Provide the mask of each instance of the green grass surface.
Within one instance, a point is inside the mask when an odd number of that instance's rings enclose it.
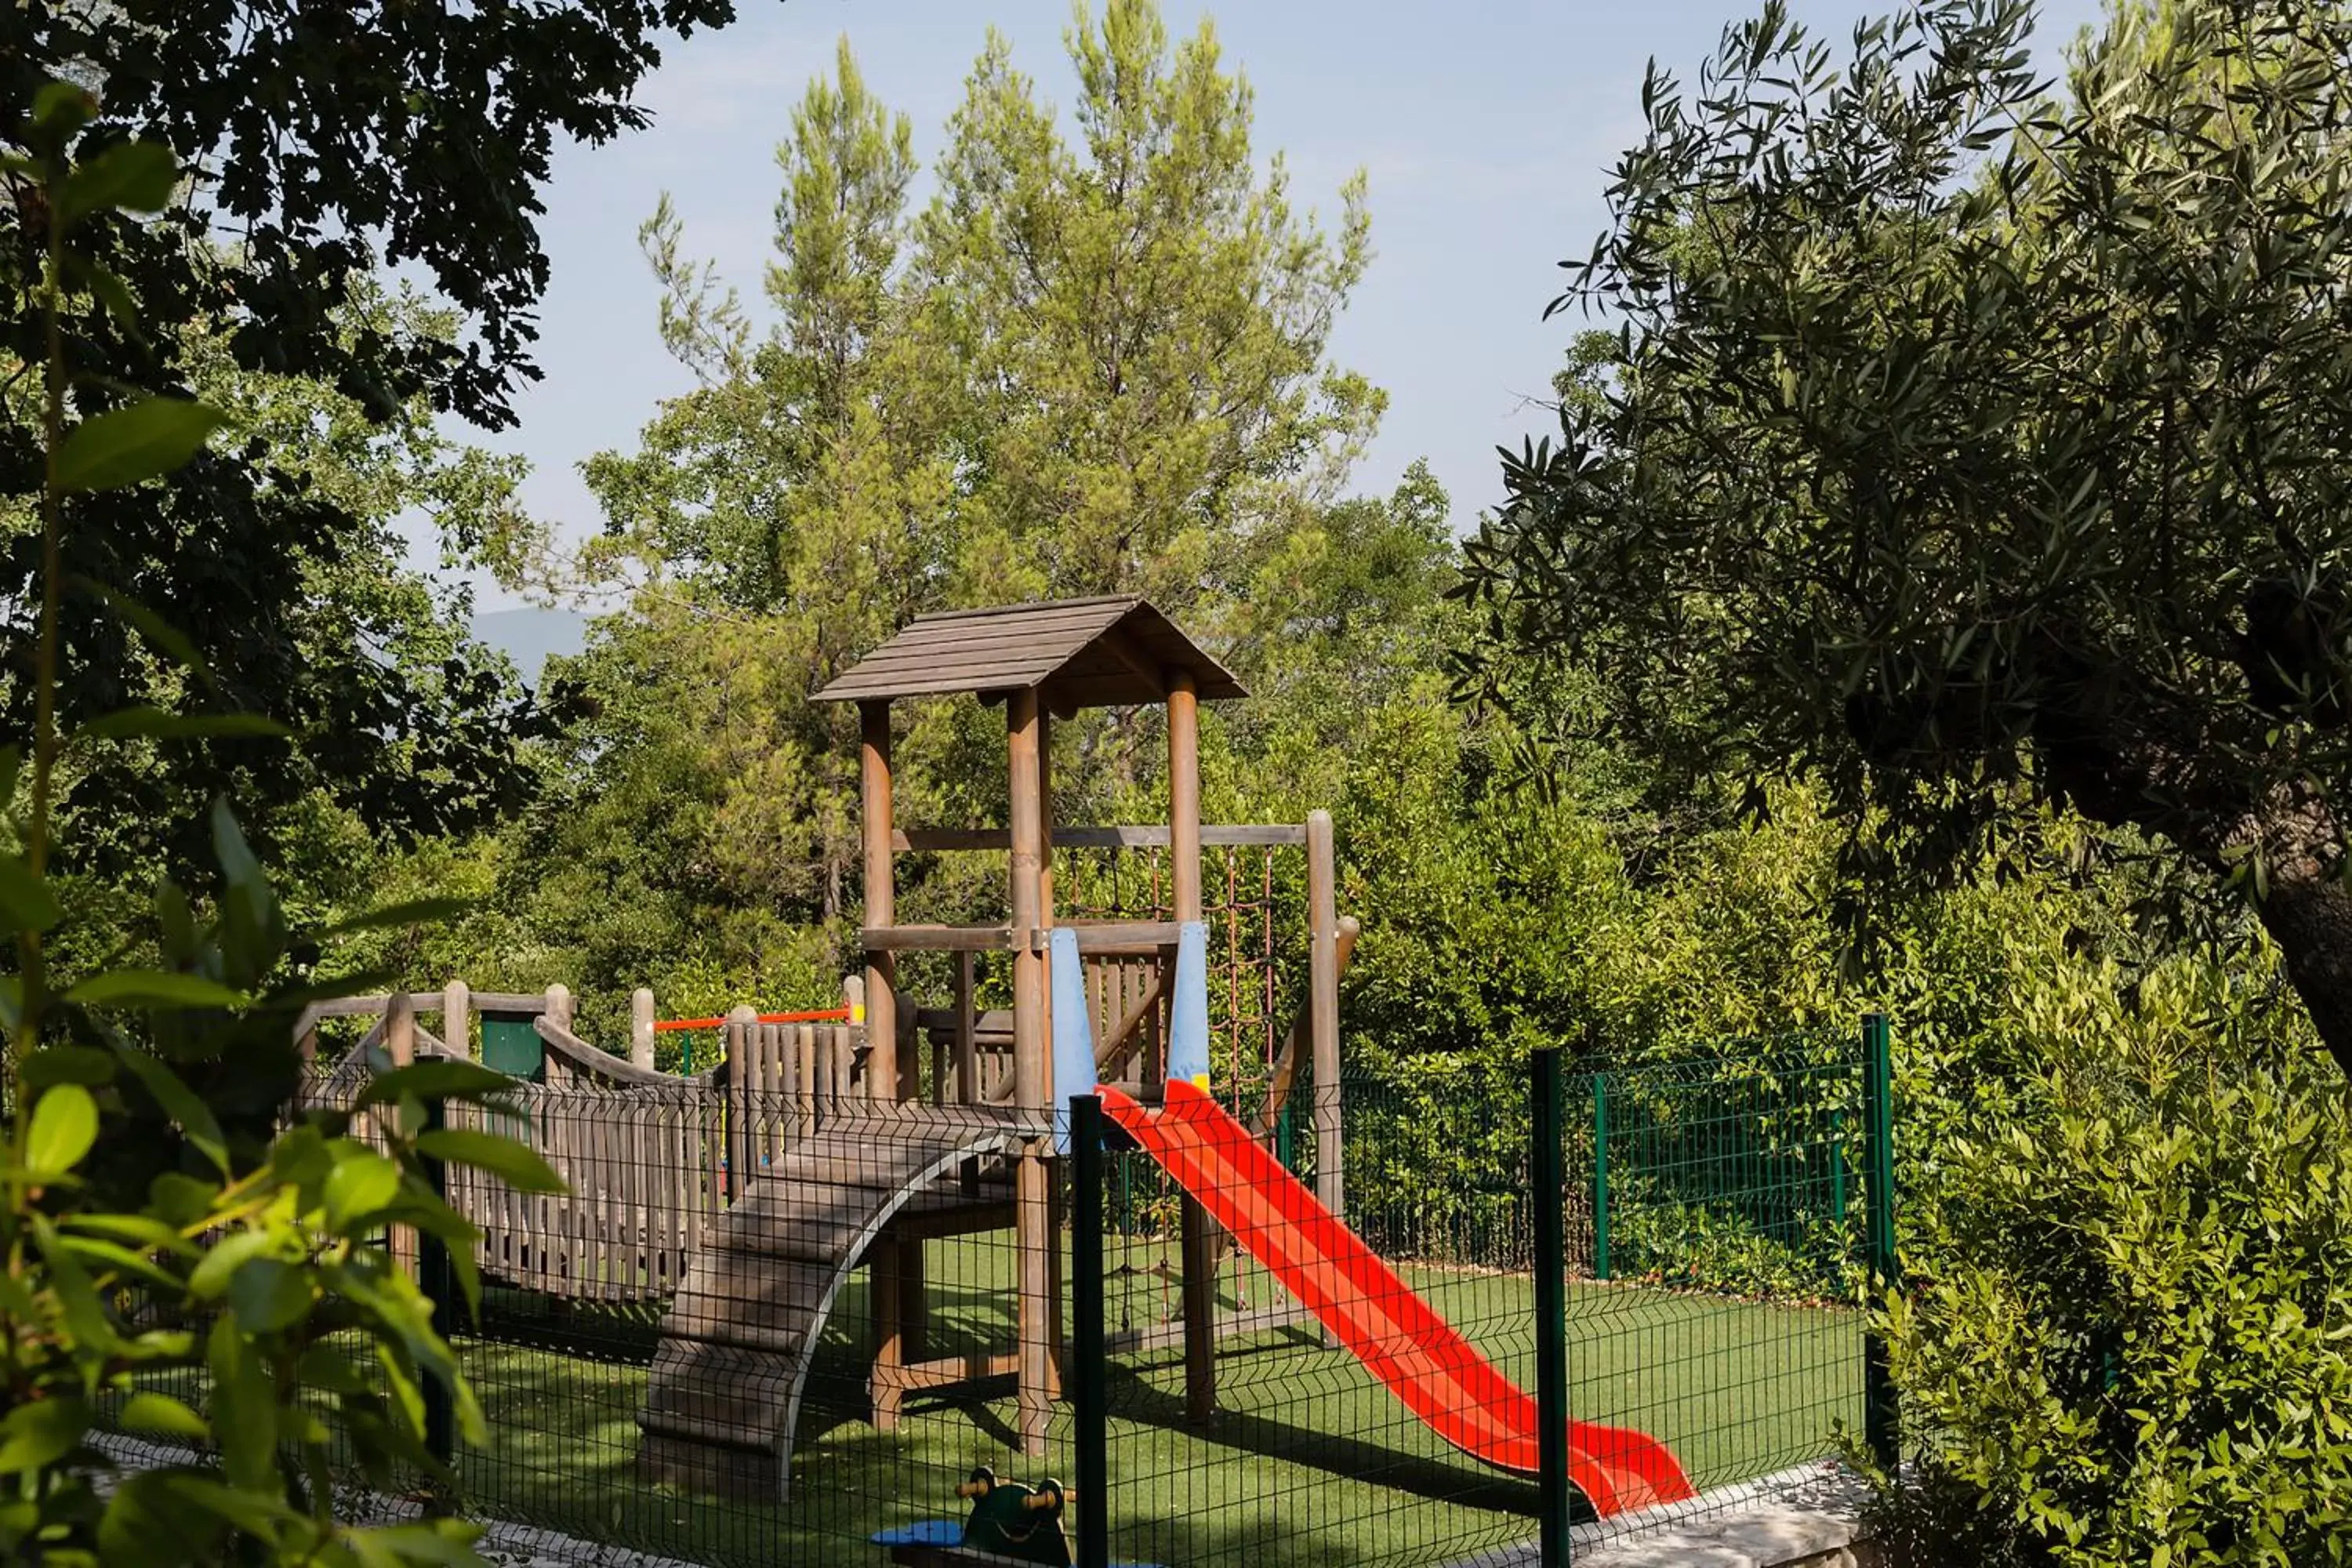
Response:
[[[1025,1479],[1072,1477],[1066,1405],[1045,1458],[1018,1456],[1011,1380],[909,1398],[899,1430],[885,1436],[866,1423],[861,1356],[866,1309],[862,1279],[839,1302],[803,1404],[787,1503],[730,1504],[646,1487],[635,1474],[635,1419],[654,1338],[649,1322],[534,1305],[499,1315],[494,1326],[530,1343],[468,1342],[464,1357],[494,1426],[492,1445],[460,1460],[470,1503],[481,1511],[700,1561],[782,1564],[883,1562],[865,1537],[886,1525],[958,1513],[951,1489],[976,1464]],[[1219,1414],[1204,1426],[1186,1426],[1181,1350],[1114,1354],[1110,1383],[1110,1505],[1114,1556],[1171,1565],[1441,1563],[1533,1532],[1534,1483],[1488,1470],[1439,1441],[1348,1355],[1299,1327],[1224,1342],[1218,1355]],[[1628,1286],[1577,1285],[1570,1292],[1570,1365],[1577,1416],[1636,1426],[1670,1444],[1700,1488],[1765,1474],[1823,1452],[1833,1421],[1860,1419],[1860,1323],[1849,1311],[1744,1303]],[[930,1247],[931,1353],[952,1354],[1010,1344],[1012,1252],[1002,1237]],[[1533,1388],[1532,1285],[1526,1276],[1406,1268],[1403,1276],[1522,1386]],[[1175,1280],[1147,1272],[1173,1247],[1112,1246],[1109,1329],[1153,1323],[1179,1300]],[[1284,1299],[1255,1267],[1227,1264],[1219,1294],[1230,1310]]]

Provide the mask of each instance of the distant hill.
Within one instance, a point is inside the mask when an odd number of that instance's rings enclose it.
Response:
[[[526,682],[536,689],[546,659],[552,655],[573,656],[584,649],[588,629],[588,618],[569,610],[519,607],[478,614],[471,622],[474,637],[508,655]]]

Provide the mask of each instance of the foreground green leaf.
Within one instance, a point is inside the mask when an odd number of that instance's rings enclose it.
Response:
[[[103,972],[74,984],[63,994],[66,1002],[91,1007],[114,1006],[149,1008],[234,1008],[245,1005],[248,999],[237,991],[203,976],[166,971],[123,969]]]
[[[141,402],[87,419],[68,434],[55,456],[56,481],[61,489],[70,492],[121,488],[169,472],[185,464],[226,420],[219,411],[192,400],[151,396]]]
[[[46,1090],[37,1101],[26,1137],[26,1160],[30,1170],[43,1175],[63,1174],[76,1167],[95,1142],[99,1121],[97,1105],[89,1089],[77,1083],[63,1083]]]
[[[117,209],[150,215],[163,210],[181,179],[177,159],[168,146],[155,142],[133,140],[111,146],[74,170],[55,199],[57,220],[69,226],[95,211]]]
[[[488,1171],[519,1191],[533,1193],[562,1193],[569,1186],[541,1157],[517,1141],[469,1129],[444,1129],[421,1133],[415,1142],[420,1153],[453,1163],[467,1165]]]

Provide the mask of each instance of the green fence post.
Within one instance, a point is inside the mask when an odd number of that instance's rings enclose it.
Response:
[[[1570,1488],[1568,1472],[1567,1425],[1569,1418],[1566,1314],[1563,1142],[1563,1111],[1559,1053],[1552,1047],[1531,1054],[1530,1084],[1532,1138],[1528,1164],[1535,1216],[1534,1251],[1536,1306],[1540,1560],[1545,1568],[1564,1568],[1570,1558]]]
[[[1863,1021],[1865,1213],[1867,1256],[1874,1302],[1896,1283],[1892,1075],[1889,1024],[1885,1015],[1873,1013]],[[1874,1327],[1866,1331],[1864,1348],[1865,1439],[1879,1465],[1892,1469],[1899,1460],[1899,1415],[1884,1336]]]
[[[416,1226],[418,1282],[431,1301],[431,1329],[446,1342],[455,1328],[455,1277],[446,1242],[427,1227]],[[442,1464],[454,1466],[457,1447],[453,1394],[447,1384],[428,1373],[423,1379],[422,1396],[425,1447]],[[446,1203],[447,1194],[446,1165],[439,1158],[422,1156],[423,1167],[435,1194]],[[445,1107],[436,1099],[424,1103],[424,1131],[439,1131],[445,1124]]]
[[[1606,1281],[1612,1278],[1610,1249],[1609,1125],[1608,1076],[1605,1070],[1596,1069],[1592,1076],[1593,1135],[1593,1275],[1596,1279]]]
[[[1842,1236],[1848,1213],[1846,1181],[1845,1120],[1843,1108],[1833,1108],[1831,1114],[1830,1156],[1833,1220]]]
[[[1099,1098],[1087,1094],[1071,1096],[1072,1264],[1075,1459],[1078,1568],[1108,1568],[1108,1511],[1104,1247],[1104,1173]]]

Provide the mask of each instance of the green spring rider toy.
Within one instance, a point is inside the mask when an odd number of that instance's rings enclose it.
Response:
[[[956,1489],[958,1497],[971,1501],[970,1516],[960,1524],[952,1521],[928,1521],[876,1533],[874,1542],[890,1548],[894,1563],[919,1565],[951,1563],[968,1560],[963,1552],[1058,1568],[1069,1568],[1073,1562],[1071,1544],[1063,1522],[1070,1491],[1050,1478],[1033,1487],[998,1478],[991,1468],[982,1466]]]

